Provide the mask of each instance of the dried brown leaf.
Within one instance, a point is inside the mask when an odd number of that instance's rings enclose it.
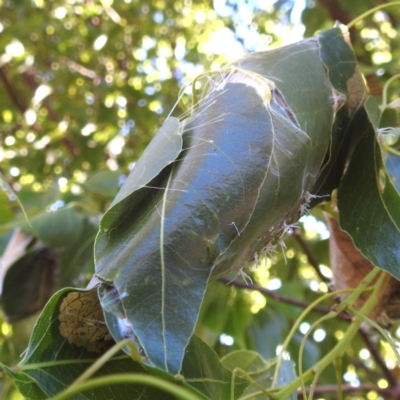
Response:
[[[326,215],[324,215],[330,231],[330,258],[333,275],[333,283],[336,290],[352,288],[356,288],[362,280],[371,270],[374,266],[370,261],[363,256],[355,246],[350,236],[341,229],[337,220]],[[386,285],[384,285],[379,295],[381,300],[378,305],[372,312],[370,317],[385,325],[391,324],[400,318],[400,282],[388,274]],[[360,296],[354,305],[357,309],[361,307],[369,296],[368,291]]]

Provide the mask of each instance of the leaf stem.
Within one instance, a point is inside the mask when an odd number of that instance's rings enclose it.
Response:
[[[270,396],[270,390],[264,388],[255,380],[250,376],[247,372],[240,368],[236,368],[232,371],[231,390],[231,400],[235,399],[234,398],[234,384],[235,376],[239,373],[245,377],[246,379],[259,388],[262,393],[267,396]],[[249,396],[243,396],[245,397],[241,397],[241,400],[245,400]],[[253,393],[252,395],[248,398],[252,398]]]
[[[363,321],[360,317],[355,317],[352,323],[346,331],[342,340],[336,344],[336,346],[324,357],[311,368],[289,384],[282,388],[273,398],[281,400],[285,399],[300,386],[302,380],[307,380],[313,377],[316,370],[324,370],[331,362],[344,354],[357,332]],[[372,294],[364,304],[360,311],[363,314],[369,314],[372,309],[378,304],[379,300],[378,294],[383,282],[385,278],[385,274],[381,274],[378,280],[374,286]],[[367,276],[362,283],[356,290],[355,292],[359,292],[360,286],[366,283],[367,279],[370,280],[377,274],[370,273],[376,270],[379,272],[381,271],[375,267]]]
[[[337,393],[338,400],[343,400],[342,381],[342,357],[338,357],[334,362],[335,368],[335,372],[338,390]]]
[[[400,156],[400,151],[398,151],[389,146],[384,145],[383,147],[386,151],[391,153],[397,156]]]
[[[351,28],[360,21],[364,19],[374,13],[380,10],[394,6],[400,6],[400,1],[394,1],[394,2],[383,4],[377,6],[372,8],[359,16],[346,25],[349,30]]]
[[[167,381],[158,377],[144,374],[117,374],[113,375],[109,375],[100,377],[68,388],[64,391],[52,398],[55,400],[64,400],[69,398],[74,395],[79,394],[85,391],[90,390],[97,389],[101,387],[120,384],[138,384],[151,386],[169,393],[182,400],[203,400],[207,398],[194,393],[185,388],[173,383]]]
[[[312,400],[314,395],[315,389],[319,378],[322,371],[323,370],[319,370],[315,372],[315,374],[314,378],[312,382],[311,388],[309,394],[308,400]],[[305,399],[307,400],[307,396],[305,392],[302,394],[306,396]]]
[[[352,305],[365,290],[367,287],[372,281],[381,271],[382,270],[376,267],[375,267],[367,274],[357,287],[343,302],[338,305],[337,309],[337,313],[344,311],[347,307]],[[382,276],[379,278],[382,279]],[[384,274],[381,275],[385,276]]]
[[[281,363],[284,351],[286,350],[291,340],[303,319],[305,318],[307,314],[313,310],[316,305],[330,298],[339,294],[348,293],[353,291],[353,289],[345,289],[329,293],[317,299],[306,308],[300,315],[295,322],[284,342],[277,360],[277,364],[272,384],[271,386],[274,387],[277,381],[278,376]]]
[[[261,286],[256,284],[252,284],[241,281],[237,279],[232,279],[228,277],[223,277],[218,279],[218,281],[225,284],[229,286],[234,286],[239,288],[255,290],[275,300],[289,304],[304,309],[310,306],[309,302],[296,299],[275,291],[269,290]],[[330,307],[318,306],[313,308],[313,311],[321,313],[326,313],[330,311]]]
[[[162,281],[161,290],[161,311],[162,333],[164,353],[164,366],[166,371],[169,371],[168,365],[167,354],[166,334],[165,307],[166,278],[166,268],[164,254],[164,243],[165,219],[167,198],[168,192],[171,182],[172,176],[174,171],[174,167],[172,167],[165,189],[163,196],[162,202],[162,206],[160,224],[160,265],[161,283]]]
[[[387,92],[389,87],[393,81],[400,78],[400,74],[396,74],[389,79],[388,80],[385,84],[383,88],[382,99],[382,103],[380,107],[379,107],[381,112],[380,113],[380,117],[381,117],[387,106]]]
[[[129,346],[131,352],[131,356],[134,361],[140,361],[140,357],[138,353],[136,348],[133,343],[130,339],[124,339],[113,346],[97,360],[83,373],[71,384],[71,387],[75,386],[84,382],[97,372],[100,368],[125,346]]]
[[[303,371],[302,367],[303,361],[303,354],[305,345],[308,338],[312,331],[321,323],[326,320],[330,319],[335,318],[337,314],[336,313],[335,311],[331,311],[331,312],[324,316],[323,316],[313,323],[309,329],[304,336],[301,343],[299,351],[299,357],[298,361],[299,375],[301,378],[303,375]],[[303,395],[304,398],[307,399],[304,380],[302,378],[301,383],[301,384]]]
[[[372,319],[350,306],[349,311],[354,314],[358,317],[362,319],[366,322],[371,325],[381,333],[381,334],[391,347],[397,359],[398,365],[399,367],[400,365],[400,355],[393,341],[385,330],[374,321]]]

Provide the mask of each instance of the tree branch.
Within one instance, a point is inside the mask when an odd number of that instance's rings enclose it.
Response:
[[[342,392],[350,393],[365,392],[374,391],[380,394],[384,395],[388,395],[394,399],[398,399],[400,395],[400,387],[398,386],[394,388],[386,388],[384,389],[377,386],[371,385],[360,385],[359,387],[355,387],[348,385],[342,385]],[[339,390],[337,385],[322,385],[316,387],[314,391],[315,396],[316,394],[323,395],[329,393],[335,393]],[[305,392],[309,393],[312,389],[309,387],[307,387]],[[298,392],[299,397],[303,394],[300,388]]]
[[[5,66],[1,66],[0,69],[0,79],[2,82],[8,95],[18,110],[23,114],[24,114],[27,108],[26,106],[18,94],[14,89],[9,80],[5,69]]]
[[[100,78],[96,73],[96,72],[89,69],[71,60],[66,57],[60,57],[60,61],[65,64],[72,70],[79,73],[80,74],[93,80],[99,80]]]
[[[351,16],[348,12],[343,9],[339,1],[337,0],[318,0],[318,3],[325,8],[328,12],[331,18],[335,21],[339,21],[344,24],[347,24],[352,21],[352,17]]]
[[[367,347],[375,361],[380,367],[385,377],[389,383],[389,389],[383,389],[366,385],[355,388],[349,385],[344,387],[343,391],[349,392],[374,390],[382,394],[389,394],[393,399],[400,400],[400,384],[392,371],[387,368],[386,364],[375,345],[370,338],[367,332],[360,328],[359,332],[365,342]],[[302,308],[308,307],[310,303],[287,296],[267,289],[255,284],[248,284],[245,282],[234,279],[233,281],[227,277],[219,278],[220,282],[237,287],[256,290],[263,294],[276,300]],[[310,263],[314,267],[317,272],[320,272],[319,268],[319,264],[317,259],[309,248],[307,244],[300,235],[300,229],[295,229],[294,235],[303,250],[306,254]],[[324,389],[335,393],[337,390],[337,386],[333,385],[331,386],[322,386],[318,388],[315,393],[325,394]],[[312,310],[325,314],[331,311],[331,307],[317,306]],[[338,315],[339,319],[350,321],[351,317],[347,314],[342,313]],[[319,273],[320,277],[323,274]]]
[[[307,308],[311,303],[304,301],[296,299],[290,297],[274,291],[269,290],[260,286],[256,284],[249,284],[243,281],[238,280],[233,278],[233,280],[228,277],[223,277],[218,280],[224,284],[246,289],[250,289],[258,291],[263,294],[276,300],[302,308]],[[317,306],[312,310],[322,313],[327,313],[331,311],[330,307],[321,306]]]
[[[320,278],[323,282],[328,283],[330,282],[328,278],[323,275],[320,269],[318,260],[302,237],[301,234],[301,230],[298,228],[294,228],[293,231],[293,235],[296,240],[305,254],[306,254],[309,264],[313,267]]]
[[[13,86],[10,81],[8,77],[4,66],[0,66],[0,80],[3,84],[4,88],[12,102],[21,114],[24,114],[27,110],[27,106],[23,100]],[[79,153],[75,145],[69,137],[65,136],[62,139],[62,141],[65,146],[70,154],[75,157]],[[32,74],[26,72],[22,74],[25,82],[27,86],[31,88],[33,91],[37,89],[37,85],[33,78],[32,79]],[[58,122],[59,120],[56,114],[47,102],[44,104],[49,114],[49,116],[54,122]],[[36,123],[32,124],[32,129],[37,132],[41,132],[42,128]]]

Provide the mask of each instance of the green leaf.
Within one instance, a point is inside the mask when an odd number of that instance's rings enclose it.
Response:
[[[114,318],[107,316],[107,320],[116,341],[124,335],[117,333],[118,318],[128,323],[131,333],[154,365],[174,374],[180,371],[185,349],[193,332],[209,277],[214,279],[231,271],[238,271],[257,253],[278,241],[289,225],[300,217],[302,206],[310,200],[309,193],[314,184],[328,148],[334,111],[331,98],[332,89],[320,58],[317,40],[312,39],[269,52],[250,54],[217,75],[191,116],[183,122],[183,149],[176,161],[169,165],[177,155],[176,130],[182,130],[177,121],[162,128],[139,161],[102,220],[95,248],[96,274],[105,285],[115,288],[121,304],[112,311]]]
[[[310,180],[314,180],[320,168],[331,139],[330,135],[332,127],[334,114],[334,102],[332,96],[332,86],[320,54],[320,44],[318,38],[311,38],[296,43],[292,45],[265,52],[250,53],[237,62],[237,65],[244,69],[248,69],[273,80],[283,97],[287,107],[297,120],[301,128],[310,138],[312,142],[312,149],[308,155],[308,163],[310,170],[306,176]],[[337,28],[326,32],[334,31],[337,35]],[[310,92],[310,88],[319,88]],[[289,145],[289,149],[292,150],[293,145]],[[294,153],[293,158],[298,154]]]
[[[58,184],[54,183],[48,190],[44,192],[35,192],[26,188],[24,188],[18,192],[18,197],[25,209],[28,215],[32,215],[37,214],[41,212],[49,206],[55,202],[60,199],[60,193]]]
[[[364,123],[358,127],[364,134],[353,154],[349,165],[338,191],[339,220],[341,228],[350,234],[356,246],[364,256],[368,258],[373,264],[387,271],[395,277],[400,280],[400,269],[398,260],[400,256],[400,198],[387,173],[382,158],[374,127],[369,117],[376,111],[376,103],[369,99],[366,103],[366,111],[364,115]]]
[[[60,252],[60,269],[58,277],[57,275],[56,288],[58,289],[69,286],[73,284],[79,286],[86,286],[87,282],[94,273],[94,268],[93,251],[95,238],[98,230],[98,221],[87,217],[82,219],[83,225],[80,235],[73,243],[61,251]]]
[[[211,399],[238,399],[249,383],[240,377],[236,377],[235,381],[233,398],[231,396],[231,385],[232,375],[231,371],[222,364],[217,355],[210,347],[195,335],[193,335],[186,349],[181,373],[185,378],[185,382],[191,385]]]
[[[228,354],[228,355],[221,359],[221,361],[225,367],[232,371],[238,368],[244,371],[249,375],[262,387],[267,390],[272,387],[273,380],[276,364],[276,358],[269,360],[265,360],[256,352],[244,350],[240,350]],[[293,363],[288,360],[282,360],[277,380],[276,387],[286,385],[294,380],[296,376]],[[261,391],[255,384],[251,384],[243,393],[244,396]],[[265,395],[254,397],[259,400],[268,399]],[[298,398],[295,392],[289,398],[290,400]],[[240,375],[240,371],[236,372]]]
[[[276,354],[277,346],[283,343],[285,336],[288,332],[287,321],[282,314],[269,307],[268,312],[265,308],[255,315],[255,322],[252,326],[251,329],[254,345],[254,349],[265,359],[273,358]]]
[[[316,31],[320,31],[327,28],[331,27],[331,21],[328,10],[317,2],[314,7],[306,7],[303,11],[301,15],[301,19],[306,29],[304,35],[306,37],[313,36]]]
[[[34,328],[29,344],[24,357],[20,364],[12,369],[4,368],[7,373],[13,380],[23,395],[34,400],[52,397],[70,386],[73,381],[77,378],[98,358],[98,354],[69,343],[67,339],[60,334],[59,322],[60,306],[67,293],[76,292],[80,289],[67,288],[58,292],[52,297],[41,314]],[[148,386],[140,385],[120,384],[122,385],[105,386],[86,392],[82,395],[76,395],[75,399],[116,399],[138,398],[152,400],[172,399],[173,397],[166,393]],[[129,356],[120,353],[115,356],[96,372],[95,377],[121,373],[141,373],[146,372],[143,366],[132,360]],[[82,293],[87,293],[87,291],[79,291]]]
[[[43,392],[32,378],[28,374],[21,372],[15,372],[11,369],[5,366],[0,364],[0,368],[13,380],[13,382],[23,396],[28,399],[37,400],[43,400],[48,399],[48,396]]]
[[[134,169],[126,180],[112,203],[110,207],[111,208],[135,192],[149,184],[163,169],[175,161],[182,149],[182,128],[178,119],[169,116],[144,151],[140,158],[136,163]]]
[[[14,215],[11,208],[13,204],[12,203],[9,197],[4,191],[0,190],[0,208],[2,211],[0,215],[0,225],[3,225],[8,223],[13,220]],[[1,181],[0,179],[0,183],[1,185]]]
[[[89,176],[87,180],[84,185],[87,190],[93,193],[109,198],[113,198],[117,194],[118,188],[118,182],[121,172],[117,171],[103,170],[99,170]]]
[[[28,251],[19,259],[9,266],[1,283],[1,301],[2,309],[8,321],[13,322],[17,321],[34,313],[41,310],[53,292],[55,278],[58,268],[58,256],[56,252],[42,246],[39,246]]]
[[[386,159],[386,167],[391,180],[393,183],[398,193],[399,192],[400,194],[400,157],[396,154],[394,154],[388,153]]]
[[[2,256],[0,272],[0,297],[2,309],[6,317],[9,322],[15,322],[36,312],[41,310],[53,292],[55,278],[58,271],[59,261],[57,252],[47,247],[33,236],[29,233],[21,230],[16,230],[11,237],[5,250]]]
[[[18,224],[19,227],[37,237],[44,243],[54,248],[64,248],[70,245],[78,239],[83,228],[83,220],[73,208],[65,208],[54,212],[44,212],[37,215],[30,219],[29,222],[24,221]]]
[[[336,28],[321,32],[317,35],[321,58],[326,69],[333,87],[332,94],[332,99],[335,110],[335,120],[333,126],[330,147],[322,170],[312,193],[318,195],[312,202],[312,206],[331,196],[332,191],[338,187],[341,178],[349,155],[352,149],[359,138],[359,110],[366,98],[367,92],[363,79],[358,69],[355,55],[351,46],[348,32],[345,26],[341,25]]]
[[[202,304],[199,319],[201,325],[211,332],[213,332],[213,341],[210,340],[210,333],[207,338],[207,342],[213,347],[218,340],[221,332],[224,332],[225,327],[229,318],[235,310],[235,308],[232,300],[235,296],[234,289],[231,287],[216,281],[209,284]]]

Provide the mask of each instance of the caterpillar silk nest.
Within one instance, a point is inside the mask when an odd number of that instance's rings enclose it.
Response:
[[[79,347],[83,346],[87,351],[99,353],[104,351],[112,345],[113,341],[104,320],[103,312],[98,298],[96,289],[92,290],[79,292],[70,292],[63,300],[60,306],[60,313],[58,318],[60,322],[59,329],[61,335],[67,339],[69,343]]]

